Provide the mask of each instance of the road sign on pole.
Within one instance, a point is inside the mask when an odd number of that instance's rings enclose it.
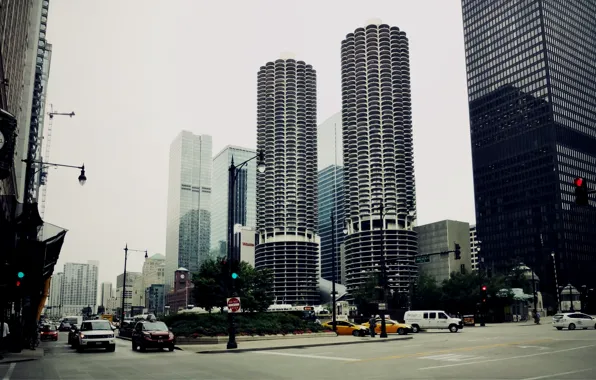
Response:
[[[418,263],[426,263],[430,262],[430,256],[428,255],[419,255],[415,257],[415,262]]]
[[[227,298],[227,300],[228,312],[235,313],[239,312],[241,308],[241,304],[240,297],[230,297],[232,298]]]

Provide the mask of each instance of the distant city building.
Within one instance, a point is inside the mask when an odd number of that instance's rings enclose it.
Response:
[[[235,233],[235,237],[234,244],[235,250],[233,256],[234,257],[241,261],[247,262],[249,264],[253,267],[255,266],[255,252],[256,232],[254,228],[247,227],[241,226],[236,226]]]
[[[101,284],[101,288],[100,305],[106,307],[110,298],[113,296],[112,283],[110,282],[104,282],[102,283]]]
[[[51,278],[50,288],[49,292],[48,299],[46,306],[46,312],[50,317],[57,318],[61,317],[62,315],[61,307],[62,303],[62,289],[63,285],[64,273],[60,272],[54,274]]]
[[[91,307],[94,312],[97,306],[98,286],[98,277],[99,261],[88,261],[88,264],[72,263],[64,264],[62,292],[62,315],[82,315],[82,308]]]
[[[471,262],[472,270],[478,270],[480,265],[479,263],[480,259],[479,254],[480,250],[479,241],[477,240],[476,225],[470,225],[470,242],[471,258]]]
[[[586,285],[588,289],[596,286],[594,271],[596,264],[596,203],[591,196],[590,207],[577,206],[575,202],[573,181],[577,176],[586,179],[591,190],[596,186],[596,51],[595,37],[596,23],[596,3],[592,1],[537,0],[521,1],[463,0],[462,5],[467,74],[477,233],[482,245],[483,264],[499,273],[508,273],[515,263],[523,262],[542,278],[542,288],[552,291],[548,306],[556,310],[554,291],[558,284]],[[558,279],[553,275],[553,251]]]
[[[444,220],[437,222],[418,226],[414,228],[418,235],[419,271],[433,277],[439,284],[443,281],[449,279],[452,273],[469,273],[472,269],[471,262],[470,239],[470,227],[469,223],[450,220]],[[420,263],[421,256],[442,252],[453,251],[456,243],[460,245],[461,255],[461,259],[455,260],[455,253],[428,256],[428,263],[423,260]]]
[[[348,292],[352,292],[367,281],[371,274],[379,271],[382,250],[388,260],[394,260],[394,265],[390,265],[387,274],[391,289],[401,295],[409,291],[411,279],[417,275],[417,267],[413,261],[417,251],[417,236],[413,228],[416,224],[416,203],[413,146],[409,54],[409,44],[405,32],[373,19],[367,26],[358,28],[343,39],[341,47],[342,79],[342,118],[345,207],[347,235],[345,239],[346,281]],[[381,219],[380,210],[382,204],[384,211]]]
[[[165,315],[165,284],[151,284],[146,290],[146,297],[145,295],[146,302],[145,306],[149,313],[156,315]]]
[[[273,292],[278,302],[286,304],[319,304],[318,288],[319,244],[317,232],[317,108],[316,73],[312,66],[286,55],[275,61],[266,63],[258,72],[257,107],[257,149],[265,155],[266,172],[257,175],[257,229],[258,239],[255,254],[255,264],[257,268],[270,268],[274,274]]]
[[[117,275],[116,288],[116,294],[115,294],[117,301],[118,309],[122,309],[122,298],[124,295],[124,307],[126,315],[130,315],[133,304],[133,294],[134,286],[138,278],[142,278],[142,273],[138,272],[130,272],[126,271],[126,288],[125,292],[123,288],[124,282],[124,274]]]
[[[340,247],[343,243],[345,235],[343,231],[345,227],[343,171],[343,167],[332,165],[318,172],[318,203],[319,215],[318,228],[320,239],[320,247],[321,277],[329,281],[333,280],[332,261],[333,255],[335,255],[336,265],[336,272],[335,283],[341,283],[341,254]],[[334,232],[332,228],[331,215],[335,216],[335,227]],[[335,234],[335,248],[333,245],[333,233]]]
[[[154,284],[165,284],[165,256],[158,253],[146,258],[143,264],[142,273],[143,283],[143,287],[146,288]]]
[[[342,113],[340,111],[330,117],[320,124],[317,129],[318,157],[318,170],[320,171],[332,165],[343,166],[342,133]]]
[[[166,300],[165,305],[169,308],[167,313],[176,313],[191,306],[188,305],[194,305],[194,300],[193,291],[194,285],[192,282],[191,275],[186,268],[178,268],[175,272],[175,280],[172,291],[166,293]]]
[[[187,131],[182,131],[172,143],[170,148],[168,190],[167,215],[165,281],[166,286],[173,286],[175,270],[179,267],[185,267],[193,273],[198,271],[201,264],[209,255],[210,245],[211,211],[212,191],[211,180],[212,158],[212,137],[207,135],[196,135]]]
[[[227,255],[228,227],[228,204],[229,168],[233,158],[235,165],[240,164],[256,156],[256,150],[232,146],[227,146],[213,158],[213,183],[211,237],[211,250],[219,256]],[[237,172],[235,194],[235,214],[233,225],[240,225],[255,228],[256,224],[256,187],[257,163],[256,159],[249,162]]]

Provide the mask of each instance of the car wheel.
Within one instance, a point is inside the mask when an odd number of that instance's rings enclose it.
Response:
[[[450,325],[449,327],[449,331],[453,333],[456,333],[458,331],[458,327],[455,325]]]
[[[111,345],[106,348],[106,351],[109,352],[115,352],[116,347],[115,343],[114,345]]]
[[[401,328],[398,328],[397,331],[398,335],[406,335],[406,333],[405,329]]]
[[[420,330],[419,326],[417,325],[412,325],[412,332],[414,333],[418,333]]]
[[[139,347],[138,345],[139,351],[144,352],[146,351],[146,348],[143,343],[139,343]]]
[[[84,351],[84,347],[80,345],[79,344],[76,348],[77,352],[82,353]]]
[[[172,352],[176,349],[175,348],[174,346],[170,346],[169,348],[168,346],[169,351]]]
[[[356,337],[360,336],[360,334],[359,330],[353,330],[352,335]]]
[[[575,330],[576,326],[575,324],[571,323],[570,325],[569,323],[568,329],[571,330]]]
[[[135,342],[133,340],[132,343],[132,350],[135,351],[137,350],[137,346]]]
[[[556,327],[557,330],[561,330],[564,328],[560,327]]]

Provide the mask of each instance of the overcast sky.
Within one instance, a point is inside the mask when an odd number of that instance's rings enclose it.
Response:
[[[50,162],[86,166],[88,181],[83,188],[78,183],[76,170],[62,168],[50,170],[45,221],[69,229],[56,270],[61,272],[64,262],[100,261],[99,281],[113,281],[123,271],[123,249],[126,242],[130,248],[165,253],[168,151],[171,141],[182,129],[213,136],[213,154],[229,144],[254,148],[256,144],[256,74],[261,65],[278,58],[281,52],[290,51],[316,69],[318,77],[318,123],[341,110],[340,44],[345,35],[374,18],[404,30],[409,37],[412,81],[415,166],[419,225],[449,218],[474,223],[474,210],[467,97],[460,0],[242,0],[220,1],[184,0],[51,0],[48,21],[48,41],[54,45],[47,101],[59,112],[76,111],[74,119],[55,117],[52,134]],[[141,271],[143,254],[131,252],[127,270]]]

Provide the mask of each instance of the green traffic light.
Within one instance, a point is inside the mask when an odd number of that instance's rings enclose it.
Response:
[[[18,272],[17,275],[18,278],[24,278],[24,273],[22,272]]]
[[[232,279],[237,279],[239,277],[237,273],[232,273]]]

